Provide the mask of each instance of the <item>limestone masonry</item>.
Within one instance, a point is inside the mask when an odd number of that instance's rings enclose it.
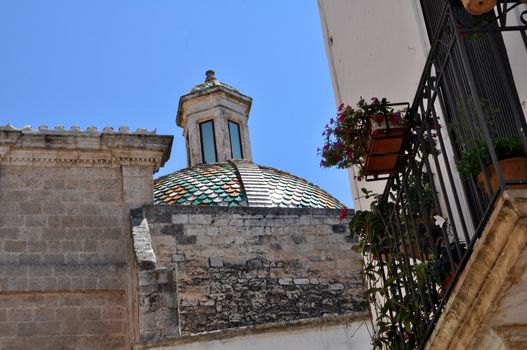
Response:
[[[128,214],[130,209],[152,201],[152,173],[168,158],[172,137],[149,134],[124,134],[92,131],[32,129],[17,130],[9,126],[0,128],[0,349],[129,349],[134,338],[135,326],[134,262],[132,258]]]
[[[135,253],[142,268],[138,271],[141,339],[160,339],[168,335],[187,334],[259,324],[304,319],[366,311],[362,301],[359,274],[361,256],[351,251],[353,241],[344,224],[337,222],[338,210],[324,209],[255,208],[178,206],[147,206],[133,212],[134,231],[147,230],[144,234],[150,237],[151,244],[144,244],[144,239],[135,239]],[[172,295],[177,290],[179,303],[175,306]],[[179,319],[170,316],[179,313]],[[158,321],[162,319],[173,323]]]

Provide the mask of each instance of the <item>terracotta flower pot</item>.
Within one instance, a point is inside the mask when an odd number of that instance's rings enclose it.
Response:
[[[366,154],[364,168],[364,174],[369,175],[392,174],[396,172],[398,163],[402,155],[407,136],[409,129],[407,126],[396,126],[388,128],[384,120],[384,116],[372,116],[367,127],[367,132],[369,139],[365,148]]]
[[[493,9],[496,4],[496,0],[461,0],[464,7],[467,12],[473,15],[480,15],[488,12]]]
[[[527,179],[527,157],[517,157],[498,161],[503,174],[504,180]],[[486,181],[485,181],[483,172],[480,172],[477,178],[478,182],[482,184],[483,190],[490,194],[494,193],[499,184],[499,180],[498,180],[494,166],[490,164],[487,168],[490,177],[491,191],[488,191]],[[509,188],[514,189],[527,189],[527,184],[519,184],[517,185],[509,185]]]

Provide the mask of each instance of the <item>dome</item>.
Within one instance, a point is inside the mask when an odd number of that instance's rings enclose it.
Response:
[[[180,170],[154,180],[154,204],[222,206],[277,207],[296,208],[324,208],[337,209],[343,206],[339,201],[317,186],[304,179],[283,171],[274,168],[262,166],[246,161],[229,161],[221,163],[202,164]]]

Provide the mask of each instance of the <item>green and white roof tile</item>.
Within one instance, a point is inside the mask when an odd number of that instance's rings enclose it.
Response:
[[[280,207],[295,208],[339,208],[343,206],[339,201],[317,186],[297,176],[269,167],[260,166],[248,161],[230,161],[222,163],[203,164],[181,170],[159,178],[154,181],[154,204],[183,205],[222,206]]]

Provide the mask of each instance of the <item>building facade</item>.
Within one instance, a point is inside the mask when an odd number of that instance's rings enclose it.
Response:
[[[527,321],[524,310],[526,285],[524,281],[525,227],[523,223],[526,191],[521,187],[527,180],[525,175],[504,176],[499,143],[512,138],[524,156],[527,149],[525,118],[527,107],[527,76],[526,5],[521,1],[393,1],[359,2],[318,0],[320,15],[337,104],[354,104],[359,98],[384,97],[393,102],[407,102],[411,130],[401,154],[398,171],[381,181],[356,181],[356,169],[350,169],[350,179],[356,209],[369,210],[372,198],[361,197],[362,187],[382,195],[377,205],[386,224],[384,233],[397,247],[388,260],[385,274],[398,280],[383,298],[401,304],[414,315],[411,322],[397,321],[396,316],[386,316],[394,326],[393,337],[400,348],[457,349],[518,349],[527,347]],[[427,275],[423,287],[420,270],[432,267],[436,270],[446,264],[450,282],[441,281],[432,274]],[[476,176],[461,171],[470,154],[476,158]],[[523,160],[511,161],[517,169],[526,169]],[[493,169],[502,174],[492,181]],[[410,297],[415,299],[413,305],[404,303]],[[404,276],[397,275],[400,270],[409,272]]]

